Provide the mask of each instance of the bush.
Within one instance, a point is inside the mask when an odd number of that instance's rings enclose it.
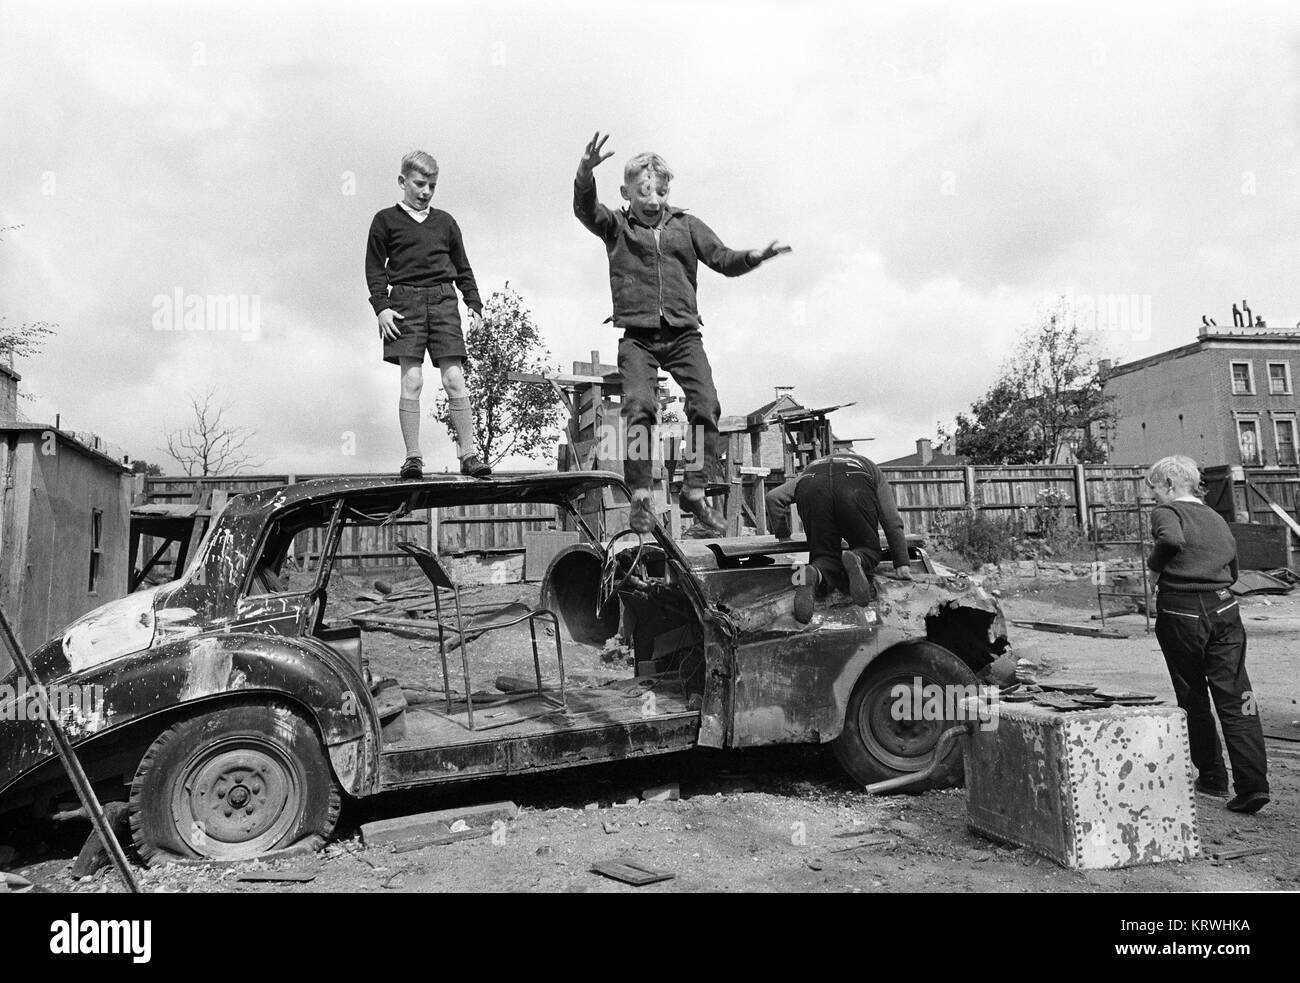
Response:
[[[986,563],[995,563],[1014,555],[1018,530],[1015,522],[1004,518],[994,518],[975,509],[945,515],[932,531],[931,538],[936,545],[960,556],[976,567]]]

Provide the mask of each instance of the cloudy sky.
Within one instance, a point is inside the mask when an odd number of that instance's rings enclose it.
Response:
[[[738,280],[701,271],[700,302],[724,413],[748,412],[785,384],[812,406],[857,400],[834,424],[877,460],[904,454],[986,389],[1011,343],[1046,295],[1128,298],[1131,317],[1098,326],[1111,353],[1129,359],[1192,341],[1204,312],[1230,324],[1230,303],[1244,297],[1273,324],[1300,323],[1300,196],[1296,195],[1300,13],[1281,4],[1041,4],[687,3],[646,4],[385,3],[127,4],[0,3],[0,227],[0,312],[11,322],[56,321],[59,330],[39,357],[21,362],[28,418],[93,432],[167,469],[162,432],[186,421],[188,394],[211,388],[251,427],[266,471],[388,470],[403,456],[396,425],[397,369],[382,362],[361,268],[370,216],[396,199],[397,162],[408,148],[428,148],[442,165],[435,203],[457,216],[484,296],[508,280],[530,305],[558,363],[615,353],[603,247],[572,218],[570,188],[576,161],[593,130],[609,131],[616,158],[597,172],[602,199],[617,203],[620,162],[640,150],[657,149],[678,172],[671,193],[738,249],[784,239],[795,251]],[[239,295],[258,305],[258,333],[156,331],[159,310],[180,296]],[[450,461],[450,440],[426,422],[426,460]]]

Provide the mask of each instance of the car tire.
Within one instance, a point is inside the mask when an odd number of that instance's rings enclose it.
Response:
[[[932,642],[918,641],[895,647],[870,664],[857,681],[847,705],[844,728],[832,745],[832,752],[851,778],[864,785],[922,771],[930,764],[934,748],[942,732],[960,722],[953,719],[931,720],[897,719],[898,684],[913,691],[919,678],[923,685],[975,687],[979,684],[973,672],[950,651]],[[963,784],[964,777],[961,741],[952,744],[939,768],[930,777],[902,791],[915,792]]]
[[[340,810],[340,792],[314,727],[297,711],[282,704],[240,703],[193,715],[170,726],[152,743],[136,770],[130,793],[130,821],[133,839],[142,860],[149,865],[175,859],[245,860],[307,840],[316,849],[333,831]]]

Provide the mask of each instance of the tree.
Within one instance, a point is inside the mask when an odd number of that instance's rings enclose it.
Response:
[[[142,474],[148,476],[160,476],[164,473],[159,465],[140,459],[135,459],[131,461],[132,474]]]
[[[483,459],[492,467],[511,454],[539,459],[552,454],[565,413],[549,387],[509,380],[511,372],[539,374],[553,370],[539,332],[521,298],[506,282],[503,290],[494,292],[484,305],[482,320],[466,332],[467,362],[465,366],[466,383],[471,399],[476,439]],[[452,434],[446,396],[440,393],[433,414]]]
[[[7,317],[0,315],[0,358],[12,364],[15,357],[31,357],[38,354],[48,336],[54,333],[57,325],[47,321],[25,322],[16,327],[9,325]],[[24,227],[22,224],[0,227],[0,242],[4,241],[4,233],[18,230]]]
[[[264,460],[254,460],[246,448],[256,431],[248,427],[233,425],[227,422],[226,415],[231,408],[229,404],[215,403],[215,391],[210,389],[201,394],[191,394],[190,399],[193,417],[188,426],[165,432],[166,451],[184,470],[185,474],[193,476],[232,475],[263,465]]]
[[[1093,427],[1113,424],[1116,417],[1113,398],[1104,393],[1104,378],[1098,363],[1102,352],[1096,336],[1086,332],[1072,306],[1063,297],[1043,308],[1036,324],[1024,330],[993,386],[971,406],[971,415],[958,414],[956,430],[957,446],[975,464],[1054,463],[1068,443],[1078,461],[1104,460],[1105,448],[1093,436]]]
[[[989,390],[971,405],[970,414],[958,413],[954,433],[958,450],[973,464],[1032,464],[1037,459],[1037,450],[1032,431],[1032,418],[1026,411],[1022,394],[1010,380],[1000,377]],[[938,432],[939,443],[946,442],[950,435],[942,425]]]
[[[15,357],[29,358],[38,355],[47,337],[54,333],[57,325],[47,321],[27,322],[11,327],[6,316],[0,316],[0,358],[11,363]]]

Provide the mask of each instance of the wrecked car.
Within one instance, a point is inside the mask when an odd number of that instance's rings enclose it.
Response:
[[[878,597],[868,608],[833,595],[806,626],[793,620],[791,573],[806,557],[799,541],[780,543],[769,537],[675,543],[660,529],[643,538],[625,529],[627,494],[618,476],[603,471],[502,475],[485,481],[444,475],[414,482],[372,477],[323,479],[235,496],[215,520],[180,578],[109,603],[80,619],[29,655],[42,685],[99,694],[95,705],[59,704],[59,717],[102,801],[126,801],[135,845],[145,861],[180,858],[244,859],[304,841],[319,843],[332,833],[343,797],[666,753],[697,747],[742,748],[797,742],[828,744],[852,778],[864,783],[920,772],[929,766],[944,720],[896,719],[897,686],[974,686],[1008,651],[1005,622],[995,599],[967,579],[939,571],[916,542],[908,548],[914,583],[878,578]],[[521,628],[520,654],[532,653],[537,685],[485,704],[470,683],[475,649],[439,626],[459,623],[460,598],[436,556],[407,543],[441,606],[424,614],[419,657],[442,661],[439,698],[411,704],[395,681],[375,679],[366,654],[364,620],[354,616],[355,592],[331,588],[331,574],[353,529],[389,526],[421,510],[506,503],[550,503],[580,540],[558,552],[544,575],[537,608],[506,623]],[[47,816],[72,799],[49,733],[42,722],[0,712],[0,812]],[[626,678],[597,685],[566,685],[562,651],[565,639],[600,646],[624,639],[634,659]],[[950,753],[928,783],[958,781],[961,756]],[[446,654],[455,649],[452,669],[465,665],[464,692],[453,693]],[[15,669],[0,684],[15,684]]]

